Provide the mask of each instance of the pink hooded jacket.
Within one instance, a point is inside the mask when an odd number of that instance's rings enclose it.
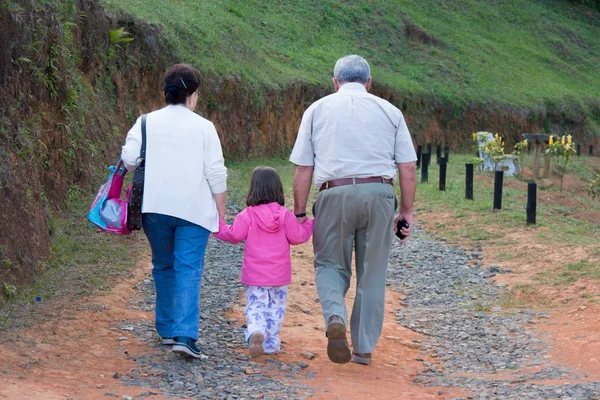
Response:
[[[246,240],[241,273],[241,283],[250,286],[283,286],[291,283],[292,267],[291,269],[290,245],[300,244],[308,241],[313,231],[314,219],[310,219],[302,224],[298,223],[294,214],[288,209],[276,203],[270,203],[246,208],[236,218],[233,225],[227,225],[220,219],[219,232],[214,234],[216,238],[234,244]]]

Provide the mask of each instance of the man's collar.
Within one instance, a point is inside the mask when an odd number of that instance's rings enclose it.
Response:
[[[353,91],[360,91],[365,92],[367,91],[364,85],[364,84],[356,82],[349,82],[344,84],[339,88],[338,92]]]

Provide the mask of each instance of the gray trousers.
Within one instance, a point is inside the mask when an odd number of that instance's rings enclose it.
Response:
[[[319,192],[315,205],[315,222],[313,240],[315,257],[316,283],[324,317],[326,322],[334,315],[341,316],[347,326],[347,311],[344,298],[349,287],[352,274],[352,251],[355,250],[357,289],[351,317],[350,331],[354,352],[372,353],[381,334],[384,314],[386,281],[389,253],[394,234],[393,225],[395,196],[393,186],[385,183],[367,183],[366,184],[339,186]]]

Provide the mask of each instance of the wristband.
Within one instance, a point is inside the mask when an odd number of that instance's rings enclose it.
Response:
[[[306,217],[306,214],[307,216],[306,212],[302,213],[293,214],[297,217],[295,218],[298,218]]]

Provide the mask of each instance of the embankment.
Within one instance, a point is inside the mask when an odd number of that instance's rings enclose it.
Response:
[[[95,0],[50,1],[12,0],[0,6],[0,228],[0,290],[7,296],[6,285],[15,286],[27,283],[47,268],[53,231],[53,214],[68,207],[70,197],[81,191],[92,192],[105,177],[105,167],[116,161],[127,130],[140,114],[162,106],[160,86],[162,73],[167,65],[179,61],[166,37],[156,26],[122,13],[109,13]],[[199,112],[214,122],[220,135],[227,158],[234,159],[258,156],[286,156],[291,148],[303,111],[315,100],[331,92],[332,88],[298,82],[282,87],[262,86],[245,82],[236,77],[205,74],[200,91]],[[500,104],[449,105],[432,98],[406,96],[376,82],[373,91],[403,109],[416,142],[446,143],[454,149],[465,149],[471,145],[471,131],[484,130],[503,132],[509,144],[524,132],[568,130],[587,140],[586,121],[589,115],[564,103],[550,104],[532,110]],[[600,105],[593,112],[600,117]]]

